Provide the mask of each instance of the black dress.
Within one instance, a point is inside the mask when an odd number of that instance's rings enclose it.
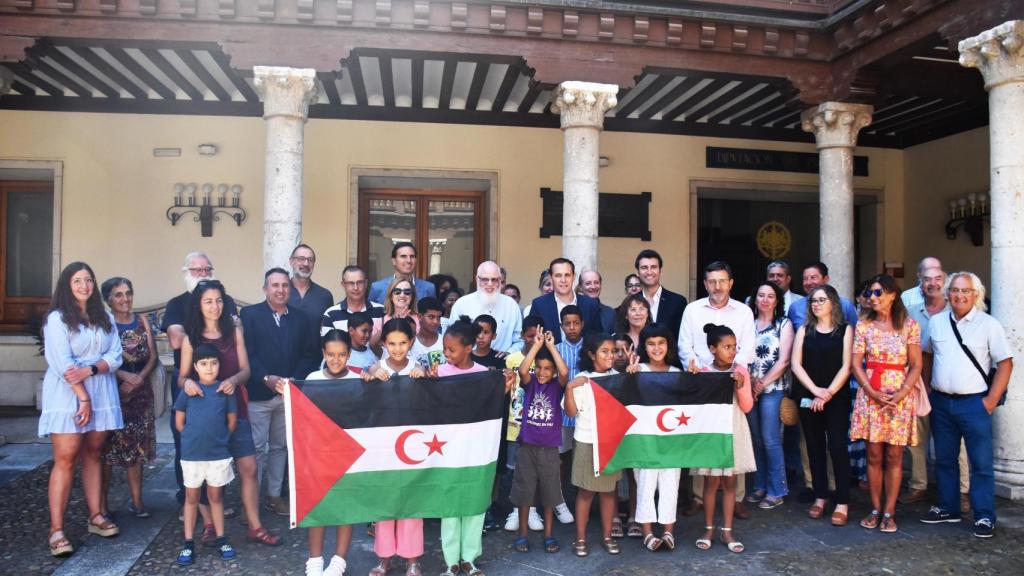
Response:
[[[837,326],[833,332],[823,333],[805,327],[805,332],[802,351],[802,366],[814,384],[819,387],[826,388],[830,386],[835,376],[842,367],[844,337],[847,324],[843,323]],[[794,381],[792,387],[794,391],[794,398],[798,402],[803,398],[814,398],[802,383]],[[844,402],[848,406],[851,400],[849,386],[844,386],[836,395],[832,401]]]

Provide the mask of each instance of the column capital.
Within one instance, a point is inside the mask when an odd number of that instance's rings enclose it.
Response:
[[[308,106],[317,97],[316,74],[315,69],[303,69],[283,67],[254,66],[254,85],[264,104],[264,119],[279,116],[287,116],[305,120],[308,116]]]
[[[838,102],[825,102],[815,107],[805,110],[801,116],[802,131],[814,133],[818,149],[842,147],[852,148],[856,146],[857,136],[860,130],[870,124],[872,120],[873,106],[869,105]]]
[[[605,112],[617,105],[617,93],[619,89],[618,85],[573,81],[561,82],[556,88],[551,107],[553,111],[561,115],[561,128],[580,127],[590,127],[602,129]]]
[[[961,41],[958,46],[960,53],[959,61],[962,66],[970,68],[977,68],[983,76],[986,90],[1002,84],[1018,82],[1024,82],[1024,20],[1011,20],[973,37]]]

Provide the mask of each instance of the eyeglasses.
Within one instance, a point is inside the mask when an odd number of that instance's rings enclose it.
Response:
[[[500,277],[487,277],[477,276],[478,281],[483,284],[489,284],[487,283],[495,284],[500,283]]]
[[[213,272],[214,269],[211,265],[206,267],[188,268],[187,270],[192,273],[196,273],[207,274],[207,275]]]
[[[315,263],[315,257],[296,256],[292,256],[291,259],[296,261],[300,263]]]
[[[410,288],[395,288],[391,290],[391,294],[396,296],[399,295],[411,296],[413,294],[413,290]]]
[[[825,297],[821,297],[819,298],[814,298],[810,300],[811,305],[821,305],[827,302],[829,302],[829,298]]]
[[[975,293],[975,289],[971,288],[964,288],[962,289],[960,288],[953,287],[949,289],[950,294],[957,294],[970,295]]]
[[[862,292],[862,297],[866,298],[875,297],[881,297],[884,292],[882,289],[875,289],[873,290],[869,289]]]

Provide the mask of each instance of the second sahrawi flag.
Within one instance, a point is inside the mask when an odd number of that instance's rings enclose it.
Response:
[[[291,494],[291,527],[303,527],[350,524],[389,519],[457,517],[484,513],[490,504],[499,442],[504,385],[502,372],[490,371],[435,379],[392,378],[386,381],[363,382],[359,379],[309,381],[290,384],[285,395]]]
[[[601,377],[591,380],[595,408],[592,413],[597,440],[594,451],[594,474],[606,474],[629,468],[729,468],[733,466],[733,450],[732,435],[734,383],[729,373],[704,373],[673,372],[626,374]]]

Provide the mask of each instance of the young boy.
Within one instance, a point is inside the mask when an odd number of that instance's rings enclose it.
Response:
[[[205,481],[207,485],[207,495],[217,538],[216,543],[222,559],[236,558],[236,552],[225,538],[224,514],[222,490],[234,477],[231,465],[232,460],[229,450],[229,440],[237,422],[235,395],[226,395],[217,391],[219,384],[217,377],[220,365],[217,348],[209,344],[199,344],[193,354],[193,367],[198,377],[202,396],[180,394],[174,404],[176,429],[181,433],[181,463],[186,491],[184,511],[184,546],[177,559],[179,565],[191,565],[194,561],[194,531],[201,487]]]
[[[560,311],[560,325],[565,338],[556,346],[568,369],[570,381],[579,373],[579,359],[583,343],[583,337],[584,324],[581,311],[577,306],[569,304]],[[562,431],[563,441],[560,453],[566,453],[571,452],[573,435],[575,424],[575,418],[564,415]]]
[[[352,344],[347,365],[364,371],[380,360],[372,350],[369,344],[373,331],[373,320],[366,312],[355,312],[350,314],[348,321],[347,330]]]
[[[496,330],[497,326],[497,321],[493,316],[486,314],[478,315],[473,322],[480,328],[480,332],[476,339],[475,346],[472,352],[472,358],[474,362],[490,369],[501,370],[506,367],[506,354],[492,349],[491,347],[493,342],[497,336]]]
[[[520,385],[525,389],[524,410],[516,454],[517,463],[510,500],[519,509],[519,529],[515,547],[518,552],[528,552],[527,526],[529,519],[529,506],[539,499],[544,511],[544,546],[547,553],[559,552],[559,545],[552,535],[554,507],[564,504],[561,491],[559,449],[561,445],[562,401],[563,391],[568,379],[568,369],[557,349],[551,331],[534,336],[527,353],[519,368]],[[534,373],[530,371],[530,364],[535,364]]]
[[[443,313],[443,307],[440,301],[433,297],[427,297],[418,301],[417,306],[419,314],[419,329],[408,356],[425,370],[445,362],[443,351],[443,342],[440,336],[441,321]]]

